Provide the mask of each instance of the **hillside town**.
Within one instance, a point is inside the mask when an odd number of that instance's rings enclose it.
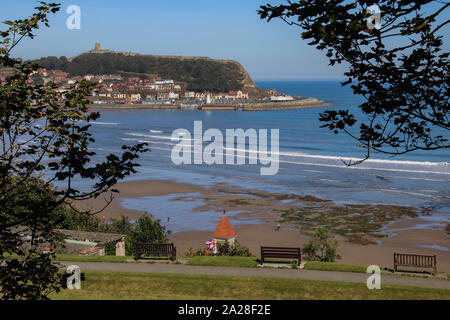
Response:
[[[98,89],[92,93],[91,101],[95,105],[132,105],[136,104],[145,105],[170,105],[188,109],[194,109],[202,106],[221,107],[234,107],[250,103],[273,102],[282,102],[293,101],[297,98],[279,93],[276,89],[265,90],[264,95],[260,97],[251,97],[248,92],[244,92],[240,90],[219,93],[203,91],[204,92],[196,92],[183,89],[183,84],[179,84],[171,79],[163,79],[156,76],[152,78],[142,78],[134,76],[124,77],[118,74],[98,75],[89,74],[82,77],[78,76],[72,77],[69,73],[58,70],[48,70],[42,67],[32,74],[30,81],[36,83],[42,83],[46,84],[51,82],[57,85],[56,91],[65,92],[72,85],[79,81],[86,80],[98,83]],[[13,74],[13,69],[2,69],[0,72],[0,80],[4,80],[8,76]]]

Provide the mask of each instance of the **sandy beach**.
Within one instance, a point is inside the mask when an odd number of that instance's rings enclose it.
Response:
[[[233,218],[238,241],[243,245],[249,247],[252,253],[259,257],[260,246],[301,246],[309,240],[308,232],[292,222],[282,220],[280,232],[275,227],[280,220],[280,214],[299,208],[310,208],[319,210],[311,216],[314,217],[330,210],[342,210],[331,201],[307,196],[272,194],[258,190],[246,190],[221,184],[206,188],[195,185],[162,180],[143,180],[120,183],[115,187],[120,191],[111,203],[100,215],[106,218],[117,218],[121,215],[128,216],[130,220],[135,220],[149,210],[137,210],[127,209],[122,206],[124,200],[172,195],[171,200],[181,204],[193,201],[192,197],[196,194],[196,200],[201,200],[203,204],[195,207],[193,215],[205,212],[216,211],[219,215],[223,210],[238,212]],[[390,212],[389,219],[379,219],[383,225],[378,231],[382,234],[378,239],[370,236],[358,238],[358,241],[350,241],[348,236],[337,235],[336,238],[339,242],[338,252],[343,256],[341,262],[367,265],[371,264],[392,268],[393,252],[436,255],[440,271],[450,271],[450,236],[444,231],[449,219],[436,222],[433,212],[421,213],[419,209],[389,206],[358,206],[358,211],[362,208],[379,216],[382,212]],[[182,255],[191,248],[195,250],[203,248],[206,240],[210,239],[214,228],[210,230],[185,230],[171,234],[170,239],[177,247],[178,253]],[[78,204],[81,209],[90,209],[94,211],[102,208],[105,204],[105,197]],[[167,214],[180,222],[184,219],[175,212],[150,212],[158,218]],[[368,239],[367,244],[361,244],[362,240]],[[353,209],[350,204],[345,210]],[[161,223],[167,222],[163,218]],[[418,214],[414,215],[415,210]]]

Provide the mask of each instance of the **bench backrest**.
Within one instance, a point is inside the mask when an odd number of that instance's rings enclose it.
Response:
[[[408,254],[402,254],[394,253],[394,265],[405,266],[430,267],[435,267],[436,265],[436,257],[435,255],[431,256],[426,255]]]
[[[300,248],[296,248],[278,247],[261,247],[261,255],[267,256],[272,255],[288,255],[297,256],[301,254],[301,252]]]
[[[140,253],[155,254],[163,255],[166,254],[168,255],[173,254],[174,250],[175,252],[175,247],[173,243],[169,244],[162,244],[142,243],[136,243],[136,251]]]

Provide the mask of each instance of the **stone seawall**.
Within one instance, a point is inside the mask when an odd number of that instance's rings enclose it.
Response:
[[[321,101],[315,98],[307,98],[298,100],[282,102],[271,102],[251,103],[247,104],[242,107],[242,111],[262,111],[279,110],[302,109],[318,107],[330,106],[333,104]],[[181,109],[180,105],[154,104],[91,104],[90,107],[100,109],[148,109],[161,110],[165,109],[170,110],[177,110]],[[227,111],[239,109],[234,105],[205,105],[197,109],[206,111],[229,110]]]
[[[304,99],[281,102],[274,102],[252,103],[244,106],[243,109],[245,111],[258,111],[277,110],[300,109],[316,107],[331,106],[332,104],[325,102],[319,100],[315,98],[306,98]]]

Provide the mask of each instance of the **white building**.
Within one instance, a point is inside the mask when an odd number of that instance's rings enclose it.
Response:
[[[287,96],[287,95],[285,96],[271,96],[270,100],[274,102],[291,101],[292,101],[295,99],[291,96]]]
[[[140,101],[141,99],[141,95],[138,93],[134,94],[130,94],[128,97],[129,100],[134,101]]]
[[[195,92],[191,91],[186,91],[184,96],[186,97],[184,98],[195,98],[196,96]]]
[[[177,100],[179,99],[179,95],[178,93],[170,92],[169,93],[168,98],[171,100]]]

